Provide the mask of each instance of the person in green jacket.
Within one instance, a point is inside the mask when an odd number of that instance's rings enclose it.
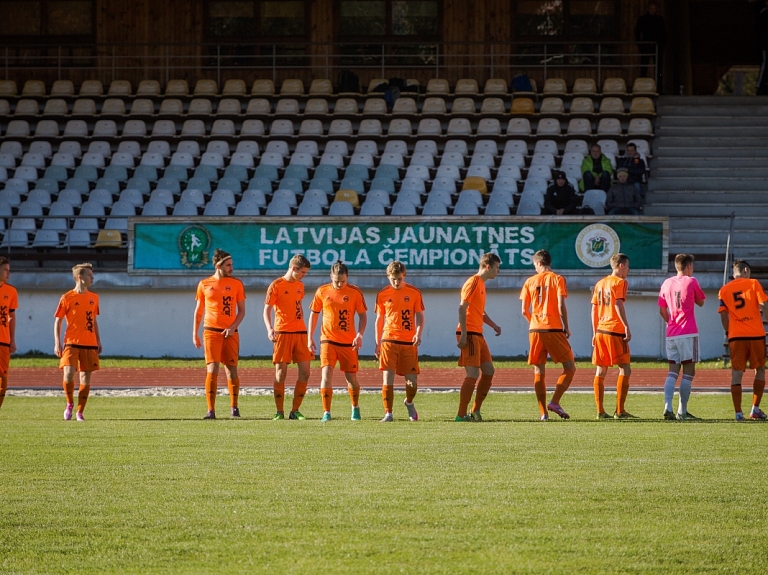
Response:
[[[584,191],[591,189],[601,189],[607,192],[611,186],[612,176],[612,166],[610,160],[602,152],[601,147],[597,144],[592,144],[589,155],[585,157],[582,163],[581,169],[583,177],[579,187]]]

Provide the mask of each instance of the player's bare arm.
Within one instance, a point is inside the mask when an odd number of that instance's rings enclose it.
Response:
[[[314,340],[314,333],[316,329],[318,322],[319,317],[319,313],[310,310],[307,345],[312,354],[317,354],[317,347]]]
[[[571,331],[569,328],[568,314],[566,305],[565,298],[562,294],[558,294],[558,306],[564,331],[568,339],[571,335]]]
[[[483,323],[490,326],[494,331],[496,336],[500,336],[502,331],[500,326],[498,326],[485,312],[483,315]]]
[[[16,311],[9,311],[9,325],[10,347],[10,353],[15,353],[17,349],[15,339]]]
[[[268,338],[272,342],[276,341],[276,337],[273,325],[272,315],[273,305],[265,304],[263,312],[263,320],[266,327]]]
[[[530,325],[532,319],[532,315],[530,310],[531,306],[531,301],[530,296],[527,292],[524,294],[524,298],[522,301],[522,305],[521,312],[523,316]]]
[[[615,303],[615,308],[620,319],[625,329],[625,334],[624,341],[629,342],[631,339],[631,334],[626,315],[623,300],[617,300]]]
[[[375,345],[374,354],[376,358],[379,358],[383,331],[384,326],[385,322],[385,318],[384,314],[377,314],[374,333]]]
[[[245,300],[237,301],[237,313],[235,319],[229,328],[225,329],[222,333],[225,338],[232,336],[236,331],[238,327],[243,320],[246,312],[245,307]]]
[[[103,350],[103,349],[100,337],[100,333],[98,324],[98,320],[95,316],[94,319],[94,332],[96,337],[98,348],[98,353],[101,354]]]
[[[726,310],[720,312],[720,315],[721,323],[723,327],[726,337],[727,337],[729,328],[729,312],[726,308]]]
[[[597,330],[597,326],[599,322],[599,315],[598,308],[596,304],[592,304],[592,308],[591,319],[593,336],[592,339],[592,347],[595,347],[595,339]]]
[[[353,349],[360,350],[362,346],[364,333],[366,329],[367,325],[367,312],[363,311],[358,313],[358,330],[352,344]]]
[[[414,336],[412,340],[414,346],[419,346],[421,343],[423,328],[425,320],[425,313],[422,311],[416,311],[415,316],[416,328]]]
[[[204,310],[204,303],[199,299],[196,303],[196,307],[194,312],[193,321],[193,343],[198,350],[202,346],[201,341],[199,335],[199,331],[201,323],[203,318]]]
[[[458,309],[460,332],[460,336],[457,345],[460,349],[464,349],[467,344],[467,335],[466,322],[467,310],[469,306],[469,302],[463,301],[460,305]]]
[[[62,354],[61,338],[62,322],[62,318],[56,317],[54,323],[54,342],[55,340],[54,348],[54,354],[60,358]]]
[[[660,315],[666,323],[669,323],[669,315],[668,308],[666,307],[660,307],[659,310]]]

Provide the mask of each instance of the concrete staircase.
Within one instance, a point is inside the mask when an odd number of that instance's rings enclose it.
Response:
[[[731,239],[731,252],[735,257],[748,259],[755,268],[768,268],[768,230],[765,225],[768,214],[768,97],[734,97],[699,96],[695,97],[660,97],[657,102],[657,120],[645,215],[670,216],[670,254],[688,252],[698,256],[697,270],[722,270],[731,214],[735,214],[734,233]]]

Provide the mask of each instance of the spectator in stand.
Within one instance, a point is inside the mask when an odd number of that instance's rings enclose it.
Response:
[[[613,168],[610,159],[603,154],[601,148],[598,144],[593,144],[587,157],[585,157],[582,163],[581,169],[583,176],[580,186],[582,191],[593,189],[601,189],[607,192],[611,186],[612,174]]]
[[[619,168],[617,171],[618,182],[609,188],[605,205],[608,215],[640,215],[640,209],[642,206],[642,197],[635,186],[628,182],[628,178],[629,174],[626,168]]]
[[[578,203],[578,198],[575,190],[571,184],[567,181],[565,173],[561,171],[557,171],[554,175],[555,179],[553,184],[549,186],[546,192],[544,209],[541,214],[560,215],[571,215],[577,213]]]
[[[625,156],[617,158],[617,168],[625,168],[628,172],[628,182],[636,187],[642,197],[644,190],[643,185],[646,169],[646,164],[642,157],[639,153],[634,143],[627,143]]]
[[[662,62],[666,39],[666,28],[664,18],[657,13],[658,5],[656,1],[652,0],[648,3],[647,13],[639,18],[636,24],[635,33],[636,40],[640,54],[640,75],[648,78],[648,71],[651,60],[655,59],[657,89],[661,93],[662,79]]]

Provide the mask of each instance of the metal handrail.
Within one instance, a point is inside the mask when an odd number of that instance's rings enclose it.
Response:
[[[425,71],[438,78],[453,70],[473,76],[506,77],[509,71],[540,71],[546,81],[552,69],[574,69],[595,73],[600,84],[605,69],[626,69],[632,73],[640,68],[640,54],[634,42],[560,42],[481,42],[447,43],[437,42],[303,43],[292,42],[264,44],[254,43],[135,43],[113,44],[24,44],[24,55],[17,54],[18,45],[0,44],[5,78],[9,80],[12,72],[18,69],[54,72],[59,79],[73,71],[89,71],[103,75],[102,80],[117,80],[121,72],[141,70],[146,78],[168,81],[173,74],[188,73],[215,76],[220,84],[223,73],[229,71],[267,73],[275,80],[279,71],[294,71],[322,73],[329,78],[340,69],[375,70],[385,77],[397,71]],[[298,45],[307,47],[303,54],[281,53],[282,48],[294,48]],[[229,54],[229,48],[252,49],[252,54]],[[370,48],[369,52],[354,54],[344,49]],[[90,55],[73,55],[72,50],[90,51]],[[28,55],[36,50],[47,51],[45,55]],[[472,47],[484,47],[474,52]]]

